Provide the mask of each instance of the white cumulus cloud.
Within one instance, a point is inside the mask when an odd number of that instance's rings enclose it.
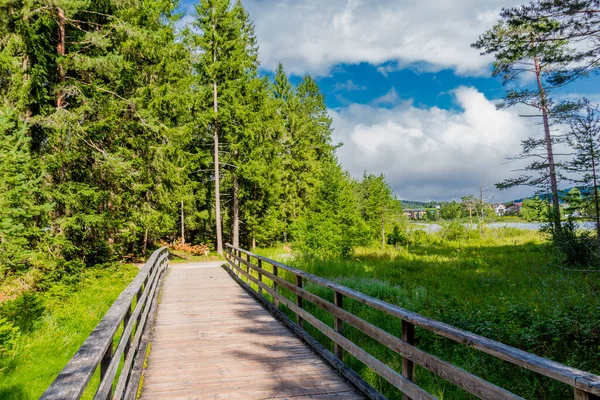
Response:
[[[334,128],[334,141],[345,143],[338,151],[340,162],[354,177],[360,177],[365,169],[372,173],[384,173],[399,198],[430,200],[458,199],[463,195],[478,194],[480,184],[486,186],[500,182],[511,175],[510,171],[521,166],[513,163],[507,164],[506,157],[519,154],[521,140],[536,134],[540,127],[518,116],[519,110],[497,110],[495,104],[473,87],[459,87],[453,93],[457,104],[462,109],[453,111],[436,108],[417,108],[410,101],[400,103],[390,108],[381,108],[374,105],[352,104],[346,107],[330,111]],[[505,192],[496,192],[496,200],[511,199],[531,194],[531,188],[522,188]]]
[[[290,73],[328,75],[336,64],[366,62],[380,67],[380,71],[385,74],[393,70],[416,64],[423,70],[432,71],[449,68],[460,74],[483,74],[492,59],[480,56],[478,51],[469,47],[473,42],[496,22],[501,8],[522,4],[523,0],[431,0],[427,1],[397,0],[244,0],[244,4],[253,18],[260,47],[260,55],[263,67],[273,70],[280,61]]]

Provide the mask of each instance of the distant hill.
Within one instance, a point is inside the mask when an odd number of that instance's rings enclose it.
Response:
[[[431,208],[435,208],[436,206],[447,202],[439,201],[432,201],[404,200],[400,200],[403,209],[412,209]],[[526,199],[532,199],[536,197],[546,200],[550,202],[553,197],[549,194],[543,194],[535,195],[535,194],[528,197],[516,199],[504,203],[518,202],[522,202]],[[568,188],[559,191],[560,203],[564,203],[564,197],[574,188]],[[591,192],[591,188],[579,188],[582,195],[588,194]]]
[[[552,195],[547,193],[543,193],[545,194],[533,195],[525,198],[517,199],[513,200],[513,202],[522,202],[526,199],[532,199],[538,197],[549,202],[552,200]],[[559,190],[559,201],[561,204],[564,203],[564,198],[570,191],[575,188],[566,188],[568,189]],[[592,192],[592,188],[578,188],[582,195],[586,195]]]
[[[435,206],[440,204],[440,202],[436,202],[432,201],[428,202],[421,201],[405,200],[400,200],[403,209],[409,209],[430,208],[435,208]]]

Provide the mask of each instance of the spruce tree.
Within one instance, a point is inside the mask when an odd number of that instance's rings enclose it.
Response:
[[[229,156],[235,161],[241,151],[235,147],[239,137],[243,132],[244,126],[237,123],[243,122],[244,105],[239,103],[238,92],[255,77],[257,66],[257,50],[251,21],[239,1],[233,6],[229,0],[206,0],[196,6],[197,18],[193,25],[203,32],[197,36],[197,47],[201,53],[195,67],[198,73],[199,84],[212,87],[212,95],[208,100],[205,96],[201,105],[208,105],[206,101],[210,100],[212,112],[200,111],[210,122],[208,129],[212,132],[214,147],[215,210],[217,251],[222,254],[221,199],[221,179],[219,155],[220,151],[220,139],[224,138],[229,149]],[[239,246],[239,183],[236,171],[232,171],[232,194],[234,203],[232,208],[233,230],[233,243]]]
[[[390,225],[393,219],[398,213],[397,200],[394,198],[392,190],[387,183],[383,174],[377,176],[369,174],[365,170],[362,180],[359,184],[359,189],[361,197],[361,211],[364,220],[370,228],[372,236],[379,239],[383,250],[385,245],[386,225]]]
[[[27,135],[27,128],[24,124],[19,122],[15,110],[5,108],[0,111],[0,174],[1,178],[0,183],[0,277],[4,278],[7,274],[21,272],[25,272],[31,265],[36,256],[36,247],[45,234],[46,225],[52,205],[46,201],[46,196],[42,188],[42,172],[30,152],[31,139]]]
[[[318,184],[311,196],[309,205],[303,215],[294,221],[291,227],[295,240],[294,244],[301,251],[321,257],[331,257],[348,256],[355,246],[367,244],[371,238],[369,228],[360,215],[359,202],[359,196],[351,179],[334,159],[333,160],[320,171],[318,178]]]
[[[271,89],[277,105],[277,112],[282,121],[282,128],[277,134],[277,141],[280,166],[280,179],[282,187],[280,194],[280,212],[284,225],[283,238],[284,242],[288,241],[289,228],[295,220],[301,217],[307,208],[309,200],[318,184],[324,168],[331,167],[335,147],[331,145],[331,120],[328,115],[323,96],[317,84],[312,77],[306,75],[294,89],[285,74],[283,67],[279,65]]]

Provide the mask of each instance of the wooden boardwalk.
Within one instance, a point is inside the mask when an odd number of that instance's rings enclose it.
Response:
[[[218,263],[197,263],[172,267],[164,283],[154,331],[151,338],[151,351],[144,377],[142,400],[161,399],[329,399],[357,400],[366,398],[338,375],[310,349],[270,314],[252,297],[239,286]]]

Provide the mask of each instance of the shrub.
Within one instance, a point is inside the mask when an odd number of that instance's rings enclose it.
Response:
[[[399,246],[404,246],[408,244],[408,239],[406,235],[406,232],[402,232],[399,226],[398,225],[394,225],[393,231],[388,236],[387,243],[396,247]]]
[[[590,231],[579,231],[578,226],[571,218],[562,225],[560,230],[555,229],[554,224],[547,224],[541,230],[550,234],[555,247],[562,255],[566,264],[572,267],[586,267],[599,264],[599,256],[597,253],[597,242]]]
[[[467,228],[457,221],[450,221],[452,222],[442,224],[440,232],[441,237],[446,240],[457,240],[464,239],[468,237],[468,232]]]
[[[19,333],[19,329],[14,326],[11,322],[4,318],[0,316],[0,355],[4,355],[12,346]]]
[[[433,237],[423,230],[418,229],[416,230],[411,230],[408,235],[408,243],[413,246],[424,245],[428,245],[433,243],[434,239]]]
[[[29,292],[24,292],[22,295],[13,300],[5,301],[0,308],[0,318],[4,317],[13,325],[19,328],[20,331],[27,332],[33,330],[35,324],[41,317],[45,311],[45,307],[42,300],[35,293]]]

